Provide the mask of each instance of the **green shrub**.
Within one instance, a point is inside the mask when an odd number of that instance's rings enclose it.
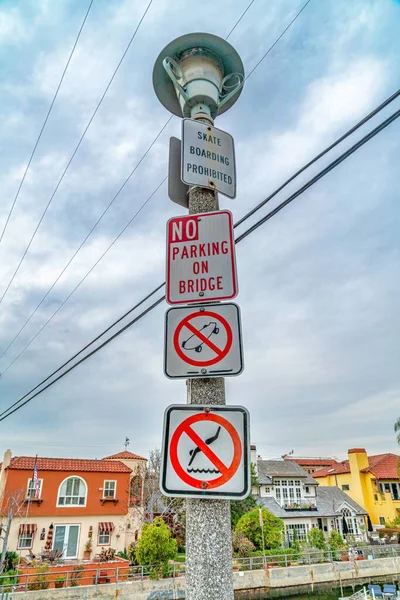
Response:
[[[275,516],[263,507],[262,512],[265,549],[276,549],[281,547],[283,541],[284,529],[283,520]],[[235,529],[235,533],[241,533],[255,545],[256,549],[262,550],[262,535],[260,521],[259,508],[244,514],[239,520]]]
[[[151,574],[152,579],[163,577],[167,569],[169,560],[175,557],[177,550],[177,545],[176,540],[172,538],[171,532],[162,518],[157,517],[152,525],[144,523],[141,535],[135,549],[135,557],[139,564],[144,565],[153,565],[154,569]]]
[[[49,565],[44,565],[35,569],[35,574],[29,577],[28,590],[30,591],[43,590],[49,588],[50,582],[48,578],[49,570]]]
[[[12,551],[7,551],[5,555],[4,565],[3,567],[5,572],[15,569],[19,561],[19,556],[16,552]]]

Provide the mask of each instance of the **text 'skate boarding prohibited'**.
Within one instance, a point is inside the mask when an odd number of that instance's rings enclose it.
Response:
[[[250,491],[249,423],[249,415],[247,410],[240,406],[221,406],[171,405],[165,412],[162,456],[161,491],[168,496],[199,497],[241,499],[246,497]]]
[[[166,296],[167,302],[171,304],[194,303],[204,302],[212,300],[225,300],[234,298],[237,294],[237,283],[232,214],[228,210],[181,217],[174,217],[167,222],[167,247]]]
[[[184,183],[208,188],[218,191],[231,198],[236,198],[236,173],[234,143],[233,137],[228,133],[194,119],[182,119],[182,141],[181,178]]]

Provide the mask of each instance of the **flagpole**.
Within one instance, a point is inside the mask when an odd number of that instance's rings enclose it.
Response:
[[[28,500],[26,512],[25,517],[25,527],[27,524],[27,520],[29,516],[29,512],[31,501],[31,492],[29,482],[28,483]],[[35,472],[36,474],[36,481],[37,479],[37,467],[38,455],[36,455],[33,470],[33,474],[32,481],[35,482]],[[20,548],[19,551],[19,563],[20,565],[22,554],[22,548]],[[37,486],[36,484],[35,491],[35,496],[37,496]]]
[[[265,541],[264,537],[263,522],[262,509],[260,506],[259,511],[259,517],[261,532],[262,537],[263,557],[263,567],[265,567]]]

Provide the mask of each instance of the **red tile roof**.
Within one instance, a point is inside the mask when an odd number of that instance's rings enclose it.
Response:
[[[378,479],[399,479],[399,456],[391,453],[385,453],[385,454],[370,456],[369,459],[369,466],[361,471],[363,472],[370,472]]]
[[[346,460],[341,462],[333,461],[333,464],[330,465],[314,472],[313,472],[312,476],[316,479],[320,477],[325,477],[330,475],[339,474],[349,473],[350,471],[349,464],[348,460]]]
[[[145,458],[140,456],[133,453],[129,451],[122,451],[122,452],[109,456],[106,457],[102,460],[113,460],[117,459],[132,460],[132,459],[139,460],[148,460]]]
[[[399,464],[400,457],[397,455],[389,453],[384,454],[368,456],[369,467],[361,470],[362,473],[370,472],[378,479],[399,479]],[[349,464],[348,460],[337,462],[330,467],[326,467],[316,471],[311,475],[316,479],[330,475],[348,473],[350,472]]]
[[[109,472],[130,473],[132,470],[121,462],[92,459],[58,458],[38,458],[38,471],[63,471],[86,472]],[[35,457],[13,457],[7,469],[33,470],[35,462]]]
[[[318,466],[316,465],[324,466],[328,466],[333,464],[336,462],[335,459],[329,458],[324,459],[322,458],[291,458],[285,457],[284,459],[285,461],[294,462],[301,466]]]

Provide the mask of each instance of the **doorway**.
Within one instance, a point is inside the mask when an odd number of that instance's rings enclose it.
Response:
[[[62,552],[62,557],[66,559],[72,559],[77,558],[78,552],[78,543],[79,539],[80,525],[55,525],[54,542],[53,549]]]

